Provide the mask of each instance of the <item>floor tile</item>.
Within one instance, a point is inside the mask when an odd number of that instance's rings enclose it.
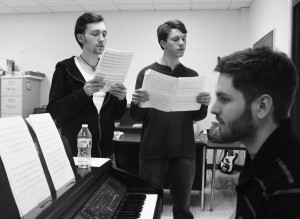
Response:
[[[235,185],[237,184],[238,180],[239,172],[235,171],[231,174],[226,174],[222,173],[218,170],[216,170],[215,185],[213,203],[213,209],[214,210],[210,211],[210,195],[211,175],[211,170],[207,170],[207,174],[204,193],[204,212],[201,211],[201,197],[199,191],[192,191],[191,196],[191,211],[193,214],[195,219],[229,219],[234,212],[235,211],[236,199]],[[172,201],[169,190],[164,190],[164,201],[163,212],[160,219],[172,219]]]

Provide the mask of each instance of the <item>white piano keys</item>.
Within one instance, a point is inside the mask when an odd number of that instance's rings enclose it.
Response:
[[[142,219],[152,219],[154,218],[155,208],[158,197],[158,195],[156,194],[146,194],[146,198],[144,203],[142,211],[139,218]]]

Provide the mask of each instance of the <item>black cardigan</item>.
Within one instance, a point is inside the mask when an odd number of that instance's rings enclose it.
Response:
[[[92,97],[88,97],[84,91],[83,87],[85,83],[85,80],[77,67],[73,56],[70,58],[57,63],[53,77],[49,97],[49,102],[47,108],[47,110],[55,120],[59,121],[61,125],[61,134],[67,137],[70,143],[73,156],[77,156],[77,135],[81,128],[81,124],[88,124],[88,127],[92,134],[92,157],[106,157],[112,154],[114,151],[113,139],[114,125],[115,120],[119,120],[125,113],[127,102],[126,98],[120,102],[115,96],[113,96],[107,91],[99,116],[97,110],[93,102]]]

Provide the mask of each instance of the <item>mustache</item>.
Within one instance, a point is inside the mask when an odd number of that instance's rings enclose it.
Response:
[[[217,115],[216,116],[216,120],[220,123],[224,124],[224,120],[222,119]]]

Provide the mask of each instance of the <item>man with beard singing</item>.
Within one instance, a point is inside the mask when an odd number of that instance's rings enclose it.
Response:
[[[220,72],[216,89],[216,100],[210,112],[215,115],[219,123],[220,140],[227,143],[238,141],[245,145],[247,150],[244,168],[240,175],[238,184],[236,188],[237,196],[237,202],[235,218],[295,218],[295,215],[299,215],[300,189],[300,138],[292,131],[290,113],[298,84],[298,78],[296,69],[293,63],[284,53],[263,47],[255,49],[248,49],[234,53],[220,59],[214,71]]]

